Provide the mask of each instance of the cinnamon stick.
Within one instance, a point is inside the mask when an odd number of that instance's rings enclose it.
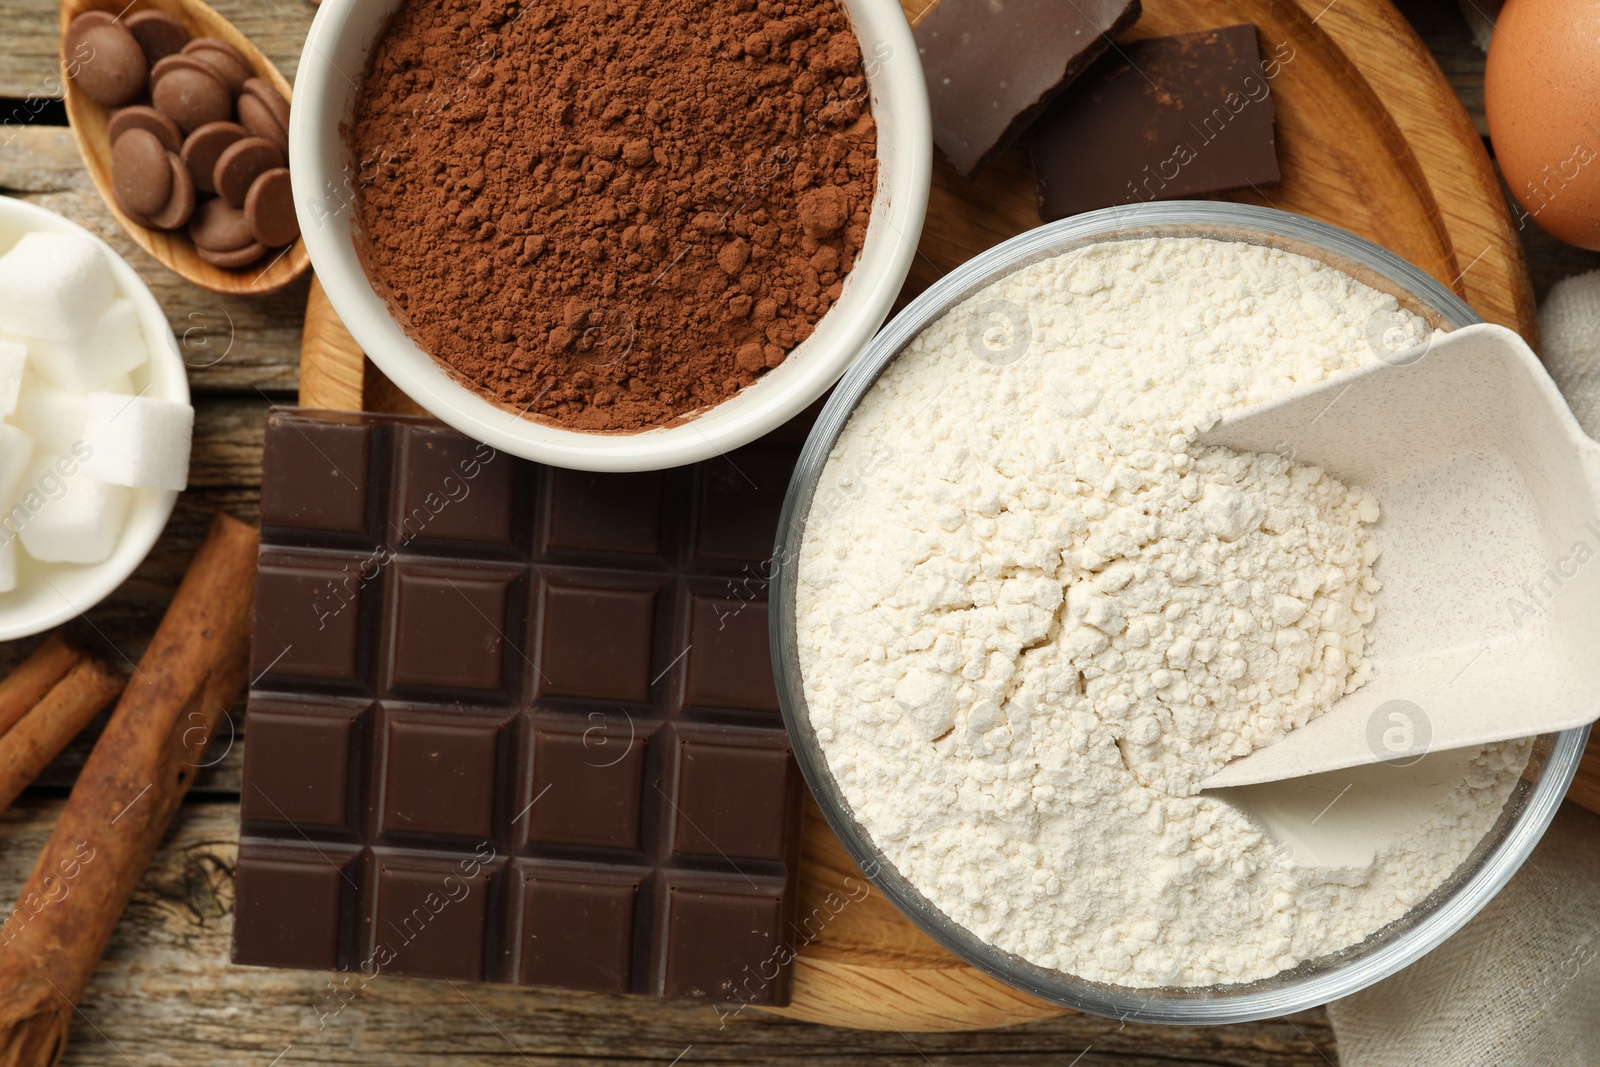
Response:
[[[15,799],[92,719],[103,708],[123,690],[123,678],[108,665],[96,657],[83,654],[77,663],[0,738],[0,812],[6,811]]]
[[[31,655],[0,683],[0,735],[4,734],[31,709],[75,666],[85,657],[83,651],[58,635],[51,635]]]
[[[0,926],[0,1067],[42,1067],[58,1063],[65,1048],[70,1021],[115,926],[192,781],[203,750],[247,681],[257,536],[255,529],[220,514],[194,559],[161,624],[82,771],[16,907]]]

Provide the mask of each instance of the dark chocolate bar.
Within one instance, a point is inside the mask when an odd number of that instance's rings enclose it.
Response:
[[[1140,15],[1140,0],[940,0],[915,27],[914,33],[929,94],[934,140],[962,177],[972,178],[1024,132],[1041,111],[1111,45],[1110,38],[1132,25]]]
[[[1099,63],[1042,115],[1030,135],[1040,214],[1047,221],[1114,205],[1202,196],[1240,187],[1270,185],[1280,180],[1274,137],[1274,104],[1269,77],[1264,70],[1253,24],[1242,25],[1127,43]]]
[[[802,789],[780,716],[768,653],[766,581],[781,503],[798,449],[761,443],[691,468],[637,475],[601,475],[539,467],[495,452],[429,419],[278,411],[267,422],[252,692],[248,709],[233,958],[239,963],[506,982],[771,1004],[789,999]]]

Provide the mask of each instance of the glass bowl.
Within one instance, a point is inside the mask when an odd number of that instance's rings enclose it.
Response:
[[[809,436],[790,485],[780,520],[770,598],[772,654],[782,709],[799,765],[827,820],[857,865],[902,913],[944,947],[993,977],[1048,1001],[1101,1016],[1169,1023],[1230,1023],[1283,1015],[1344,997],[1399,971],[1444,941],[1487,904],[1525,861],[1553,817],[1575,773],[1589,732],[1587,727],[1537,737],[1529,763],[1493,828],[1446,882],[1402,916],[1357,944],[1255,982],[1197,987],[1135,988],[1085,980],[1066,972],[1041,967],[983,941],[938,910],[881,854],[844,800],[810,724],[799,668],[795,621],[795,568],[818,479],[836,441],[865,392],[906,344],[949,309],[1003,276],[1034,262],[1094,243],[1162,236],[1192,236],[1270,245],[1318,259],[1395,298],[1439,329],[1449,330],[1482,321],[1465,302],[1417,267],[1347,231],[1285,212],[1231,203],[1173,201],[1113,208],[1076,216],[1020,235],[975,257],[923,293],[890,322],[840,381]]]

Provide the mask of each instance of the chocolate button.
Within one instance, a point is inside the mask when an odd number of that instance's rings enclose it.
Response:
[[[236,142],[225,149],[216,164],[213,175],[214,186],[219,194],[235,207],[242,207],[251,185],[263,172],[284,166],[283,154],[270,142],[258,137],[247,137]]]
[[[229,120],[232,114],[232,98],[227,88],[205,65],[180,54],[162,59],[153,75],[152,101],[155,107],[169,116],[183,131],[191,131],[209,122]]]
[[[177,153],[167,153],[172,185],[172,194],[165,207],[158,213],[150,215],[151,226],[166,230],[176,229],[186,224],[194,211],[196,200],[195,189],[187,168]]]
[[[106,107],[118,107],[131,103],[145,90],[149,67],[137,42],[127,30],[113,22],[90,26],[82,32],[80,42],[86,55],[80,60],[75,83],[92,99]]]
[[[198,248],[214,252],[231,252],[256,242],[244,212],[220,199],[212,198],[201,204],[189,224],[189,236]]]
[[[289,244],[299,236],[300,229],[294,208],[289,169],[280,167],[262,173],[250,187],[245,200],[244,211],[251,231],[255,238],[268,247],[276,247]]]
[[[289,103],[270,82],[261,78],[251,78],[245,83],[244,91],[255,97],[271,111],[278,124],[286,131],[289,125],[290,109]]]
[[[189,41],[190,35],[182,23],[167,13],[155,10],[142,10],[131,14],[124,20],[124,25],[141,47],[148,63],[152,65],[166,56],[179,53]]]
[[[196,251],[201,259],[215,266],[227,269],[232,269],[246,266],[259,260],[266,252],[266,247],[256,241],[238,250],[221,252],[197,246]]]
[[[77,16],[69,25],[65,34],[64,59],[81,61],[89,56],[87,50],[80,51],[83,35],[90,28],[96,26],[114,24],[117,18],[110,12],[98,10],[91,10]]]
[[[282,152],[286,154],[288,149],[287,133],[267,104],[247,90],[238,97],[236,105],[240,122],[253,134],[270,142]]]
[[[155,135],[168,151],[179,151],[183,141],[182,133],[174,122],[162,112],[145,105],[133,105],[113,111],[108,127],[108,139],[114,145],[121,135],[131,129],[143,129]]]
[[[112,176],[120,201],[138,213],[147,215],[161,211],[169,202],[173,190],[167,150],[157,135],[144,128],[127,130],[112,146]]]
[[[195,129],[182,143],[181,155],[189,170],[197,189],[205,193],[216,193],[213,175],[218,159],[229,146],[250,135],[244,127],[232,122],[220,121],[208,123]]]
[[[251,73],[247,60],[236,49],[217,38],[203,37],[192,40],[183,48],[182,53],[208,65],[218,74],[231,92],[237,94],[242,90]]]

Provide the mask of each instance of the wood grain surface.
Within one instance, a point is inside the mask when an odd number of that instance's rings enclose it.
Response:
[[[323,974],[238,969],[227,966],[241,743],[223,738],[213,751],[166,846],[142,884],[86,999],[66,1062],[79,1065],[164,1064],[202,1060],[226,1067],[305,1063],[429,1065],[442,1062],[558,1064],[829,1063],[855,1065],[1053,1064],[1092,1067],[1197,1064],[1326,1067],[1338,1058],[1323,1012],[1217,1028],[1161,1028],[1071,1015],[983,1033],[922,1034],[842,1030],[747,1012],[722,1020],[710,1006],[388,978],[335,995]],[[259,490],[262,415],[270,402],[295,402],[306,279],[271,297],[249,300],[204,292],[160,268],[117,227],[84,172],[67,129],[26,124],[32,115],[50,116],[58,18],[54,0],[8,0],[0,29],[0,189],[63,213],[99,232],[147,276],[182,343],[197,406],[194,480],[152,556],[120,591],[68,630],[119,663],[137,658],[217,507],[254,520]],[[22,883],[93,735],[91,728],[0,821],[0,899],[9,900]],[[1418,29],[1482,134],[1482,61],[1452,0],[1400,0],[1400,8]],[[304,0],[220,0],[215,6],[292,78],[314,8]],[[1600,257],[1555,242],[1530,226],[1519,231],[1537,296],[1562,277],[1600,266]],[[35,642],[0,645],[0,671],[21,659]],[[1589,782],[1591,803],[1600,805],[1600,775]],[[1001,165],[1020,171],[1027,163],[1014,153]]]

